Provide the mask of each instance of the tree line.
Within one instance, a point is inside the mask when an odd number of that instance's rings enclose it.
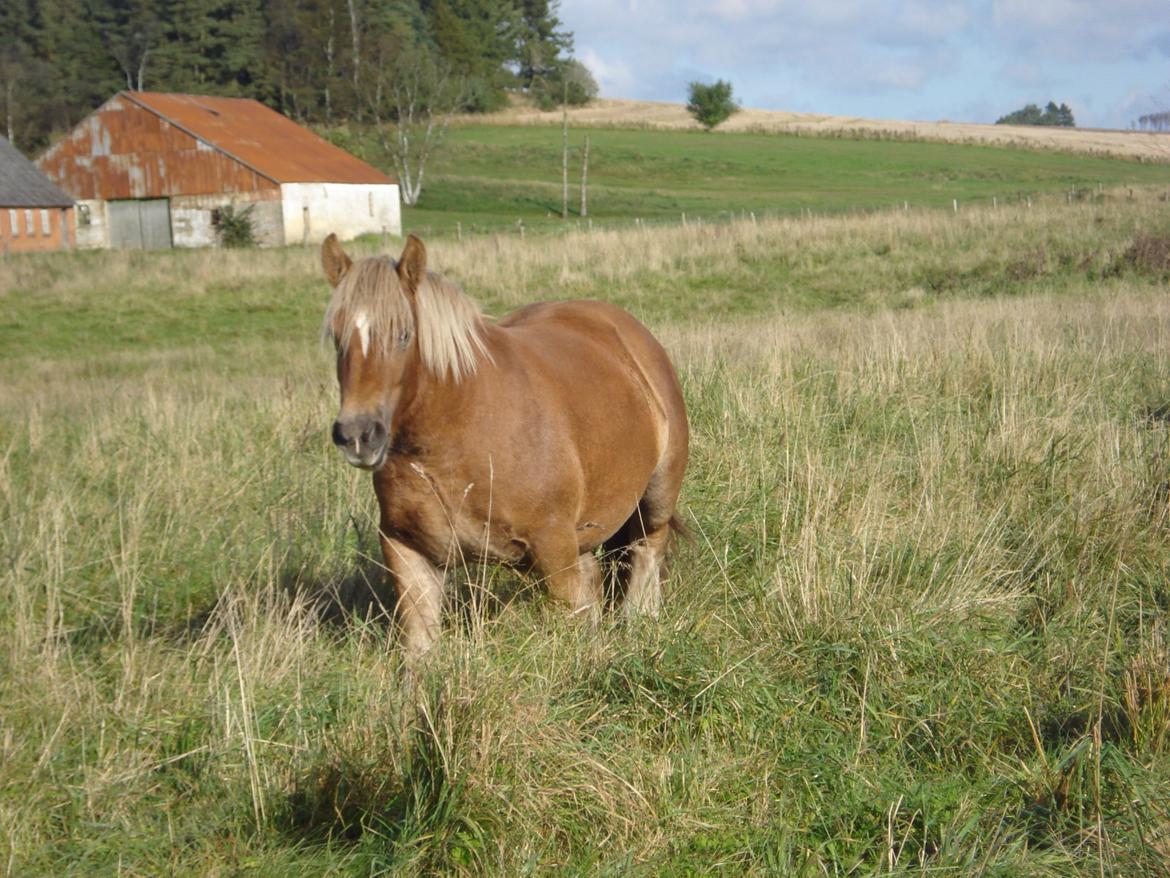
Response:
[[[1051,100],[1042,111],[1036,104],[1028,104],[1018,110],[997,119],[996,124],[1049,126],[1062,127],[1075,127],[1075,121],[1072,111],[1064,102],[1058,105]]]
[[[420,70],[453,86],[439,90],[465,112],[484,112],[500,107],[510,89],[525,90],[547,107],[566,99],[580,104],[597,92],[586,69],[571,59],[572,36],[557,17],[558,0],[6,0],[0,4],[0,123],[6,136],[27,153],[45,147],[53,134],[70,128],[119,89],[173,91],[255,98],[301,122],[330,125],[385,116],[388,94]]]
[[[1138,117],[1134,126],[1141,130],[1161,132],[1170,130],[1170,111],[1163,111],[1143,115]]]

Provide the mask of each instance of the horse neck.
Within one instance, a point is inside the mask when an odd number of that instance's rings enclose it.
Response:
[[[484,364],[472,374],[464,376],[458,383],[448,374],[439,376],[428,369],[416,351],[403,378],[398,421],[403,427],[415,432],[425,432],[449,421],[450,411],[472,402],[482,387],[484,370],[491,364]]]

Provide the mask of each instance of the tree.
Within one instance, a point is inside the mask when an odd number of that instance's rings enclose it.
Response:
[[[1071,110],[1068,105],[1063,103],[1058,106],[1050,100],[1043,111],[1035,104],[1027,104],[1022,108],[998,119],[995,124],[1026,125],[1064,127],[1075,127],[1075,121]]]
[[[451,115],[461,107],[463,85],[448,63],[423,46],[406,46],[388,63],[383,58],[374,70],[367,103],[382,150],[392,161],[397,172],[404,203],[410,206],[417,204],[422,192],[427,161],[441,144]]]
[[[562,103],[566,103],[570,106],[584,106],[597,96],[599,90],[596,81],[587,67],[577,59],[570,59],[557,62],[547,75],[533,81],[529,93],[539,108],[543,110],[550,110]]]
[[[562,56],[572,50],[572,34],[559,30],[561,23],[556,14],[559,3],[554,0],[520,0],[518,6],[519,20],[514,30],[515,44],[513,61],[517,66],[517,77],[522,88],[530,90],[544,79],[549,79],[565,62]],[[549,86],[549,91],[561,92],[559,78],[556,87]]]
[[[1137,125],[1141,130],[1156,131],[1163,131],[1170,130],[1170,112],[1165,111],[1141,115],[1137,120]]]
[[[694,81],[689,84],[689,98],[686,110],[709,131],[724,121],[740,109],[733,97],[732,86],[729,82],[719,80],[709,85]]]
[[[143,90],[148,60],[161,41],[163,29],[155,3],[150,0],[107,0],[107,2],[92,4],[92,15],[99,28],[105,49],[116,62],[123,75],[128,90]]]

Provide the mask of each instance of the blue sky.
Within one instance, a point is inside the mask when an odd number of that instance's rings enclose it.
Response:
[[[1068,102],[1080,126],[1126,128],[1139,114],[1170,109],[1170,3],[1165,0],[944,0],[677,0],[562,0],[558,15],[575,36],[575,55],[592,69],[604,96],[683,102],[689,80],[729,79],[744,106],[876,118],[988,122],[1027,103]]]

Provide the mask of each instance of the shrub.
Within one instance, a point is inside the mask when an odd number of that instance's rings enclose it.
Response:
[[[709,131],[724,121],[740,109],[732,94],[732,85],[728,82],[719,80],[709,85],[694,81],[689,84],[688,112]]]
[[[254,204],[238,211],[234,205],[227,205],[218,209],[217,218],[214,223],[220,244],[225,247],[240,248],[255,246],[256,242],[252,216]]]
[[[559,65],[546,76],[534,81],[530,89],[530,94],[539,108],[543,110],[550,110],[558,106],[564,101],[570,106],[583,106],[598,95],[599,87],[590,70],[582,63],[573,58]]]

